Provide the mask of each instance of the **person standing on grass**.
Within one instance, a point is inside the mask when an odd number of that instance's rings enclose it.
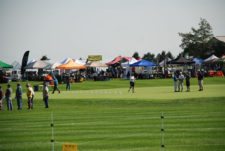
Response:
[[[32,95],[31,102],[31,107],[33,110],[34,103],[34,99],[35,93],[33,88],[32,87],[31,85],[30,87]]]
[[[174,86],[174,92],[178,92],[178,79],[177,72],[174,72],[173,78]]]
[[[5,93],[5,97],[7,104],[7,106],[8,110],[12,111],[13,107],[11,96],[12,94],[12,89],[10,84],[9,83],[7,87],[9,88],[7,88]]]
[[[71,86],[70,88],[70,76],[68,76],[70,75],[66,76],[66,90],[70,90]]]
[[[131,88],[133,93],[134,93],[135,79],[134,75],[133,74],[130,78],[130,87],[128,91],[129,92],[130,92]]]
[[[22,88],[20,84],[18,82],[16,92],[16,97],[15,97],[17,101],[18,110],[21,110],[22,108]]]
[[[48,103],[49,95],[49,91],[47,83],[45,81],[43,89],[43,100],[45,104],[45,108],[48,108]]]
[[[178,91],[181,92],[183,91],[183,86],[184,76],[182,72],[179,73],[179,77],[178,80],[179,78],[178,83]]]
[[[53,75],[54,85],[54,87],[52,93],[53,95],[56,89],[57,90],[59,94],[60,92],[60,91],[58,87],[58,82],[57,78]]]
[[[185,77],[186,84],[187,90],[185,91],[190,92],[190,75],[188,71],[185,76]]]
[[[33,91],[30,85],[30,84],[25,85],[27,86],[27,91],[28,105],[28,109],[32,109],[32,105],[33,107],[32,102],[32,94],[33,96],[32,91]]]
[[[3,110],[3,103],[4,95],[1,85],[0,87],[0,110]]]
[[[203,91],[203,80],[204,76],[202,72],[199,70],[197,74],[198,82],[199,87],[199,91]]]

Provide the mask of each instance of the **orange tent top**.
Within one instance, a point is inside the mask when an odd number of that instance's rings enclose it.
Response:
[[[71,59],[72,60],[70,60],[65,64],[60,65],[55,68],[57,69],[85,69],[86,67],[86,66],[79,64],[75,62]]]
[[[44,79],[44,80],[48,81],[52,81],[53,79],[51,75],[49,74],[45,76]]]

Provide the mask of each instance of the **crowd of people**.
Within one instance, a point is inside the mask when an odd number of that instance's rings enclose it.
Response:
[[[189,72],[183,73],[181,71],[177,70],[178,71],[174,72],[173,78],[174,86],[174,92],[182,92],[184,88],[183,89],[184,82],[185,80],[186,87],[186,91],[189,92],[190,92],[190,83],[191,85],[190,80],[191,76]],[[204,74],[203,72],[199,70],[197,73],[197,76],[196,74],[198,81],[199,91],[203,91],[203,84]]]
[[[12,95],[13,91],[10,84],[9,85],[8,83],[7,88],[5,91],[5,94],[1,86],[0,87],[0,110],[3,110],[3,103],[4,99],[6,101],[7,109],[7,110],[12,111],[13,109],[13,105],[12,101],[13,97]],[[27,89],[26,93],[27,99],[27,105],[29,106],[26,108],[30,110],[34,108],[34,98],[35,94],[33,89],[31,85],[28,82],[26,85]],[[22,87],[20,83],[18,83],[16,89],[15,93],[15,97],[17,104],[17,108],[18,110],[22,110],[23,102],[23,97],[22,99],[23,92]],[[45,108],[48,108],[48,101],[49,91],[48,86],[46,82],[44,82],[43,89],[43,99],[45,106]]]
[[[184,73],[178,70],[174,73],[173,77],[174,87],[174,92],[182,92],[184,89],[184,80],[186,84],[186,91],[190,93],[190,79],[191,77],[189,72]],[[0,110],[3,110],[3,100],[6,100],[7,108],[7,109],[11,111],[13,110],[12,95],[13,91],[10,84],[8,84],[5,93],[4,93],[2,88],[0,85]],[[30,110],[33,109],[34,105],[34,98],[35,94],[33,89],[31,85],[28,83],[26,84],[27,90],[26,94],[27,96],[27,100],[28,108],[26,108]],[[23,102],[22,96],[23,92],[22,87],[20,83],[18,83],[16,89],[15,93],[15,97],[17,104],[17,108],[18,110],[22,110],[22,106]],[[45,108],[47,108],[50,106],[48,105],[49,95],[48,82],[44,81],[43,86],[43,91],[42,91]],[[203,84],[204,74],[203,72],[199,70],[196,75],[198,80],[199,91],[203,91]],[[130,77],[130,84],[128,92],[130,92],[131,89],[134,94],[135,90],[134,91],[135,83],[135,76],[132,74]],[[58,87],[58,82],[57,78],[53,75],[54,87],[52,93],[53,95],[56,90],[57,90],[59,94],[61,92]],[[70,82],[68,77],[66,84],[66,90],[70,90]]]
[[[13,106],[12,99],[13,99],[12,95],[13,91],[10,84],[8,84],[5,93],[4,93],[2,88],[0,85],[0,110],[3,110],[3,102],[5,99],[7,106],[7,110],[11,111],[13,110]],[[26,93],[27,99],[27,109],[31,110],[32,109],[34,108],[34,101],[35,93],[33,87],[32,88],[31,84],[27,83],[26,85],[27,89]],[[16,89],[15,93],[15,97],[17,104],[17,108],[18,110],[22,110],[23,102],[23,97],[22,99],[23,92],[22,87],[20,83],[18,83]],[[48,102],[49,98],[49,94],[48,81],[44,81],[43,84],[43,89],[42,91],[45,108],[49,108]],[[60,93],[60,91],[58,87],[58,82],[57,78],[53,75],[54,86],[53,88],[52,95],[57,89],[58,93]]]

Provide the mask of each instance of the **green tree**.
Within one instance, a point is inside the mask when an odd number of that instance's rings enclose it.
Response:
[[[193,28],[192,26],[191,31],[192,32],[184,33],[179,33],[179,37],[180,35],[182,38],[182,42],[180,46],[184,50],[184,54],[188,53],[189,55],[197,57],[201,57],[204,58],[208,56],[211,51],[210,45],[208,44],[209,40],[213,38],[212,28],[210,24],[208,23],[206,19],[202,19],[201,17],[198,29]]]
[[[142,58],[143,59],[150,61],[156,62],[155,54],[153,54],[149,52],[145,54],[144,54]]]
[[[174,57],[170,51],[169,50],[166,54],[166,56],[167,58],[174,59]]]
[[[41,57],[43,58],[39,59],[43,61],[49,60],[51,60],[45,55]]]
[[[219,57],[220,57],[225,54],[225,42],[219,40],[215,37],[213,38],[208,42],[210,47],[211,52],[209,53],[214,54]]]
[[[132,57],[138,60],[139,58],[140,60],[140,57],[138,52],[135,52]]]
[[[162,51],[162,52],[157,54],[157,58],[156,56],[158,62],[160,62],[164,60],[165,60],[166,56],[166,51]]]

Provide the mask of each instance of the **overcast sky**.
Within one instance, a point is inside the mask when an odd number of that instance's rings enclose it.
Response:
[[[177,32],[189,32],[192,27],[198,28],[198,24],[201,18],[205,18],[211,25],[215,36],[225,36],[225,0],[0,0],[0,59],[11,64],[14,60],[21,62],[23,54],[26,50],[30,50],[30,55],[29,60],[34,59],[40,59],[43,55],[47,55],[53,62],[62,60],[66,57],[77,58],[81,57],[86,59],[88,55],[103,55],[103,60],[108,61],[119,55],[128,56],[132,56],[135,51],[139,53],[141,57],[148,52],[156,54],[163,50],[172,52],[175,56],[183,50],[179,47],[181,40]]]

